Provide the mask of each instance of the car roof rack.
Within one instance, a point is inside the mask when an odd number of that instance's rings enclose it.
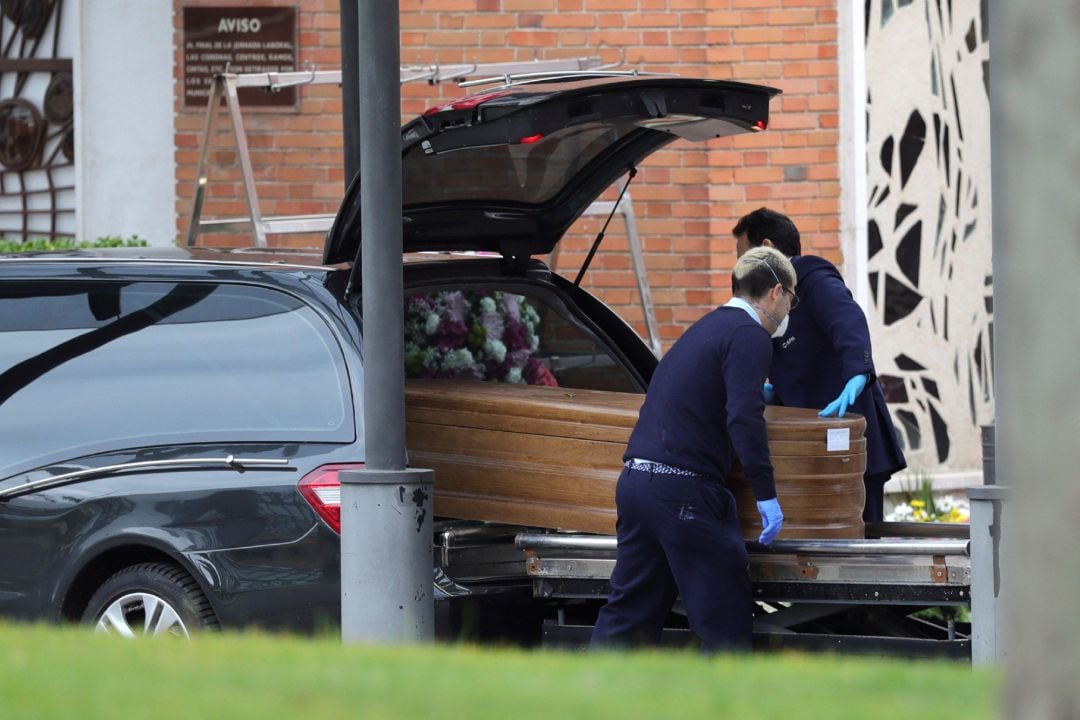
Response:
[[[566,81],[594,78],[647,76],[654,77],[681,77],[678,73],[647,72],[634,69],[628,70],[608,70],[604,66],[593,69],[570,71],[555,71],[509,74],[459,82],[460,88],[494,84],[501,84],[505,87],[532,83]]]
[[[341,84],[342,70],[317,70],[310,63],[304,71],[251,73],[239,74],[226,71],[213,76],[199,149],[194,195],[187,233],[187,247],[196,246],[200,233],[250,231],[257,247],[268,247],[267,235],[325,232],[332,226],[333,214],[295,215],[267,217],[262,214],[237,92],[241,88],[260,88],[269,92],[305,85]],[[214,142],[216,121],[223,104],[230,119],[248,214],[241,217],[207,219],[202,217],[202,206],[210,179],[208,169],[208,151]],[[545,73],[556,75],[614,67],[610,64],[603,64],[597,57],[486,63],[441,64],[401,66],[400,83],[426,82],[432,84],[480,75],[492,75],[500,78],[526,76]]]

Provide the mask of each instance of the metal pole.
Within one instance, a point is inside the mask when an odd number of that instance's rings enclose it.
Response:
[[[344,149],[344,181],[346,189],[359,170],[360,164],[359,77],[359,39],[358,0],[340,0],[340,22],[342,65],[341,76]]]
[[[991,665],[999,663],[1003,659],[1005,647],[1002,637],[1006,622],[1002,600],[1002,579],[1011,571],[1002,552],[1009,489],[999,486],[992,485],[967,488],[970,504],[970,532],[971,582],[970,597],[972,620],[972,662],[976,665]]]
[[[1080,625],[1076,615],[1080,599],[1080,486],[1075,477],[1080,461],[1080,396],[1076,379],[1080,371],[1080,323],[1075,320],[1077,269],[1080,265],[1080,204],[1076,201],[1080,178],[1080,88],[1075,76],[1080,63],[1080,20],[1076,0],[1045,0],[1036,7],[1010,0],[989,0],[991,70],[990,81],[993,174],[994,356],[997,413],[995,459],[997,484],[1012,487],[1011,528],[1002,538],[1009,572],[1004,575],[1006,670],[1004,717],[1038,720],[1076,717],[1080,710]]]
[[[361,185],[363,339],[365,470],[341,473],[342,499],[341,577],[343,641],[394,643],[424,641],[433,638],[432,471],[406,469],[404,406],[404,380],[399,51],[399,10],[397,0],[362,0],[358,15],[360,62],[359,120],[362,130],[361,177],[377,179]]]

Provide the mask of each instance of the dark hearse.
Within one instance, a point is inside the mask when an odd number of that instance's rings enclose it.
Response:
[[[82,622],[119,634],[187,634],[208,627],[258,626],[308,630],[337,620],[339,605],[339,471],[364,463],[360,293],[349,277],[360,244],[358,183],[352,183],[320,258],[208,250],[142,249],[37,254],[0,257],[0,616]],[[481,379],[642,392],[657,360],[630,327],[598,300],[536,259],[551,250],[588,204],[655,150],[680,137],[696,141],[766,128],[771,89],[736,83],[653,76],[607,77],[601,75],[506,86],[434,108],[402,129],[405,267],[407,325],[427,322],[438,303],[499,299],[528,314],[534,336],[520,366],[440,356],[409,348],[409,376],[436,377],[448,362],[460,362]],[[435,572],[441,598],[470,595],[441,566]],[[437,533],[465,533],[470,527],[443,519]]]

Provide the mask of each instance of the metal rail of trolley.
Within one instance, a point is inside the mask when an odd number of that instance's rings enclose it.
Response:
[[[750,570],[756,600],[837,603],[931,605],[968,605],[971,572],[968,539],[890,538],[885,539],[777,541],[768,547],[749,542]],[[514,543],[524,553],[526,569],[538,598],[593,598],[606,596],[610,589],[608,582],[615,563],[616,540],[609,536],[536,533],[520,533]]]

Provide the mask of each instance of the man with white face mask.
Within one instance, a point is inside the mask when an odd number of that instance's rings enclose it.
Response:
[[[866,495],[863,517],[866,522],[883,521],[883,486],[892,474],[907,466],[874,369],[868,324],[864,313],[852,296],[834,265],[823,258],[802,254],[799,231],[787,216],[767,208],[760,208],[741,218],[732,231],[736,239],[736,254],[744,257],[760,247],[775,248],[789,258],[796,272],[802,302],[774,344],[769,384],[766,388],[767,401],[789,406],[820,409],[819,415],[843,417],[849,410],[865,416],[867,466],[864,476]]]
[[[733,495],[724,485],[737,456],[754,493],[764,526],[758,541],[769,545],[779,533],[784,519],[776,493],[767,439],[761,388],[769,369],[772,351],[770,336],[779,332],[796,300],[794,268],[782,254],[770,248],[757,248],[738,260],[732,275],[733,299],[693,324],[663,357],[653,376],[624,457],[625,465],[616,489],[618,550],[608,603],[601,610],[593,635],[594,646],[628,646],[658,642],[665,620],[677,596],[681,596],[692,630],[700,637],[704,650],[750,649],[753,607],[747,555]]]

